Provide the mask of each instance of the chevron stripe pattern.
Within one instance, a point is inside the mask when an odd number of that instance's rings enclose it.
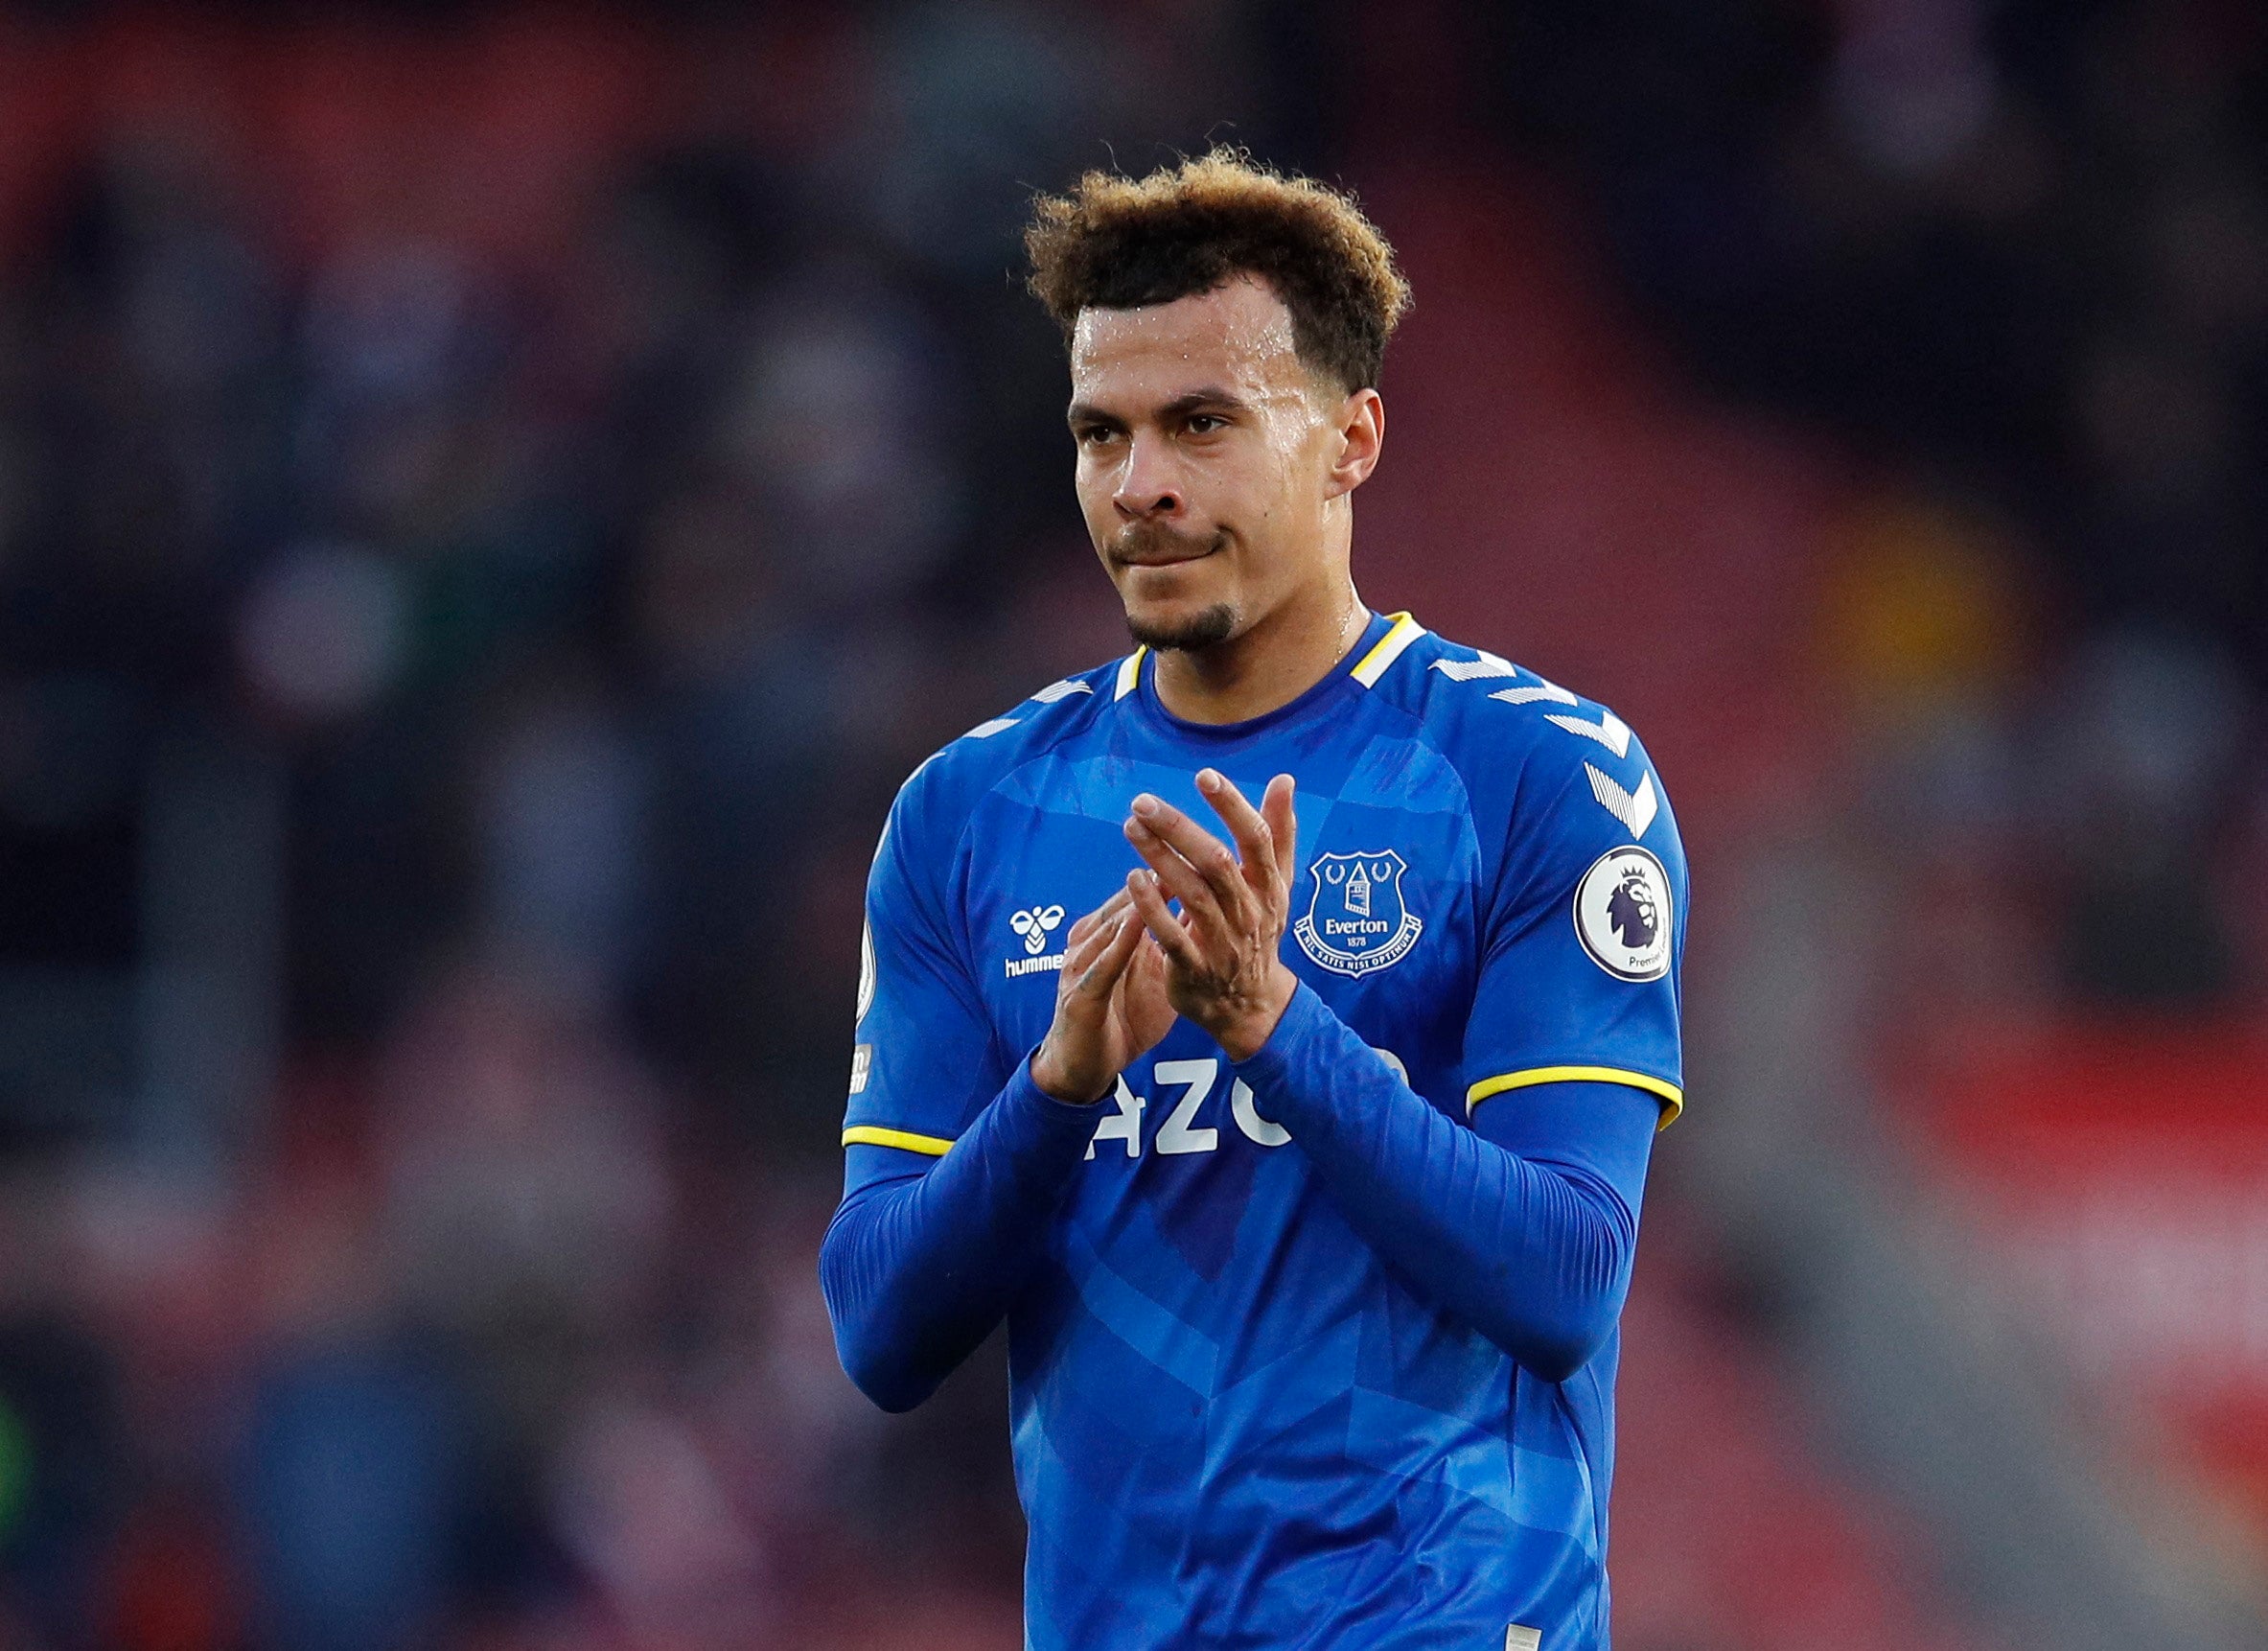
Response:
[[[1575,717],[1557,713],[1547,714],[1545,720],[1568,732],[1596,741],[1607,748],[1617,757],[1628,756],[1632,735],[1631,729],[1610,711],[1602,711],[1602,721],[1597,724],[1588,723]]]
[[[1596,766],[1586,762],[1585,767],[1596,801],[1629,828],[1634,839],[1642,839],[1658,812],[1658,802],[1650,773],[1642,778],[1635,792],[1628,791]]]
[[[1547,682],[1536,686],[1505,689],[1492,693],[1489,697],[1506,704],[1517,706],[1542,702],[1570,705],[1579,703],[1577,694]]]
[[[1475,661],[1441,660],[1434,662],[1431,668],[1459,683],[1496,678],[1514,678],[1520,674],[1519,668],[1502,658],[1483,651]]]

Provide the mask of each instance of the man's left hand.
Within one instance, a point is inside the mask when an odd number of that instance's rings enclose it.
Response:
[[[1266,1041],[1299,986],[1281,955],[1297,859],[1292,777],[1281,774],[1271,780],[1257,811],[1227,778],[1210,767],[1197,775],[1197,785],[1237,844],[1236,851],[1173,806],[1147,793],[1136,797],[1123,831],[1149,870],[1129,872],[1126,887],[1137,911],[1166,955],[1168,997],[1176,1012],[1205,1029],[1236,1062],[1249,1059]]]

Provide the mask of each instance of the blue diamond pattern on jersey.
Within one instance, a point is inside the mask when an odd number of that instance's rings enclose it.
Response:
[[[1027,1631],[1034,1651],[1168,1647],[1495,1648],[1513,1622],[1539,1628],[1550,1651],[1606,1644],[1605,1550],[1617,1340],[1566,1383],[1547,1384],[1403,1286],[1343,1220],[1293,1143],[1268,1145],[1239,1117],[1223,1052],[1187,1021],[1128,1071],[1050,1237],[1044,1263],[1009,1314],[1013,1454],[1029,1524]],[[1509,677],[1430,669],[1478,656],[1422,632],[1366,686],[1354,667],[1396,632],[1379,617],[1343,665],[1290,707],[1230,729],[1180,723],[1158,703],[1148,658],[1078,678],[1093,689],[1030,702],[925,764],[895,808],[868,895],[880,968],[859,1038],[874,1050],[848,1123],[952,1140],[1046,1031],[1058,975],[1030,964],[1013,917],[1059,904],[1069,916],[1047,942],[1059,955],[1074,919],[1113,894],[1136,861],[1120,829],[1135,794],[1153,791],[1211,826],[1193,776],[1210,764],[1255,799],[1278,771],[1296,776],[1300,868],[1290,910],[1421,931],[1383,967],[1331,967],[1286,934],[1286,962],[1363,1040],[1395,1056],[1419,1094],[1461,1120],[1469,1086],[1505,1074],[1606,1067],[1678,1082],[1676,983],[1613,980],[1583,951],[1559,875],[1633,839],[1586,780],[1586,761],[1629,794],[1652,770],[1634,741],[1622,758],[1546,721],[1547,711],[1599,721],[1601,707],[1542,695],[1525,706],[1490,698]],[[1672,872],[1675,921],[1682,923],[1684,865],[1666,805],[1642,839]],[[1518,991],[1489,996],[1481,977],[1495,957],[1516,960]],[[1317,894],[1316,866],[1363,877]]]

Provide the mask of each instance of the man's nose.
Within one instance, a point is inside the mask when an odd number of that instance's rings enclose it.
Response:
[[[1171,463],[1168,443],[1138,435],[1128,445],[1127,457],[1112,500],[1119,514],[1129,521],[1180,514],[1185,503]]]

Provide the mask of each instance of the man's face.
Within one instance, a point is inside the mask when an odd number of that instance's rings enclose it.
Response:
[[[1353,485],[1335,467],[1346,445],[1339,425],[1347,398],[1316,379],[1296,356],[1289,312],[1264,283],[1241,276],[1209,292],[1137,310],[1082,310],[1071,344],[1073,400],[1068,418],[1077,447],[1076,487],[1090,535],[1121,595],[1135,639],[1160,648],[1202,648],[1239,635],[1309,581],[1326,575],[1326,508]]]

